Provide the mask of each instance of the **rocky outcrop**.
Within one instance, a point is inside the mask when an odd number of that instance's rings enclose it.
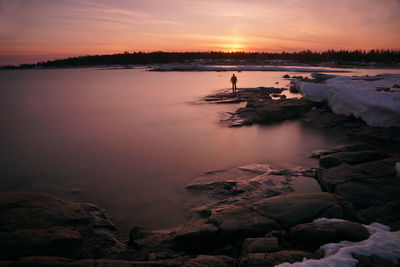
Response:
[[[314,107],[313,103],[307,100],[303,99],[291,98],[287,99],[283,98],[278,99],[258,98],[247,100],[247,106],[238,110],[222,121],[230,126],[249,125],[255,123],[261,123],[261,124],[278,122],[295,119],[299,118]],[[230,122],[235,123],[231,125]]]
[[[273,94],[279,94],[288,89],[283,88],[264,87],[259,87],[255,88],[240,88],[236,93],[232,93],[231,90],[223,91],[204,97],[204,101],[209,103],[218,104],[228,104],[244,102],[254,99],[272,99],[270,95]]]
[[[317,151],[312,155],[315,157],[320,157],[320,166],[325,167],[318,172],[317,178],[321,186],[324,191],[334,193],[341,196],[353,204],[357,211],[359,219],[364,223],[379,222],[390,226],[393,230],[400,229],[400,215],[393,211],[399,206],[400,196],[400,181],[396,175],[395,163],[400,161],[400,156],[397,154],[388,154],[373,150],[369,147],[358,144],[356,145],[338,148],[328,151]],[[348,152],[341,152],[346,149]],[[352,152],[349,152],[349,147]]]
[[[237,93],[233,94],[228,91],[222,92],[205,97],[204,100],[209,103],[225,104],[247,102],[246,107],[240,108],[223,119],[222,122],[228,126],[235,127],[257,123],[270,123],[277,122],[299,118],[312,109],[316,105],[306,99],[291,98],[287,99],[285,95],[280,95],[281,92],[288,89],[280,88],[259,87],[257,88],[247,88],[239,89]]]
[[[72,203],[44,193],[2,192],[0,196],[0,259],[13,259],[30,256],[56,256],[72,258],[91,258],[112,257],[122,252],[125,248],[124,244],[119,240],[115,227],[109,220],[106,214],[95,206],[88,204]]]
[[[216,208],[210,208],[206,217],[199,220],[193,221],[179,229],[176,233],[175,240],[182,249],[193,251],[207,252],[221,248],[247,237],[261,237],[272,230],[289,229],[298,224],[310,222],[320,217],[354,219],[355,215],[353,210],[351,204],[333,194],[325,193],[313,193],[309,194],[291,193],[267,198],[242,206],[233,205],[219,206]]]

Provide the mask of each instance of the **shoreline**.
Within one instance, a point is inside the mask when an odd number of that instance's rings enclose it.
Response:
[[[335,68],[346,69],[340,72],[351,72],[351,69],[400,69],[400,64],[381,64],[371,65],[371,63],[336,64],[330,64],[322,62],[316,63],[296,63],[296,62],[280,64],[272,63],[247,63],[239,62],[235,63],[217,62],[205,63],[193,62],[191,63],[175,63],[143,64],[115,64],[107,65],[67,66],[69,65],[61,66],[44,67],[42,66],[27,67],[15,66],[0,66],[0,70],[40,70],[63,69],[83,69],[90,68],[103,70],[108,70],[113,69],[117,70],[124,69],[136,69],[147,68],[152,71],[215,71],[219,72],[224,71],[234,71],[227,68],[223,70],[215,69],[206,69],[213,66],[237,67],[239,71],[257,71],[253,67],[266,67],[258,71],[291,71],[287,69],[294,66],[301,71],[301,68],[328,68],[327,72],[329,72],[329,68]],[[183,68],[159,70],[158,69],[163,66],[168,67],[181,66]],[[198,70],[189,68],[194,66],[201,67],[206,68]],[[321,72],[321,70],[311,71],[314,72]],[[250,66],[254,69],[249,69]]]
[[[238,110],[223,122],[235,127],[259,123],[267,123],[295,119],[303,120],[312,125],[338,131],[349,129],[348,133],[358,129],[356,136],[362,139],[362,143],[349,144],[325,150],[315,151],[312,156],[319,159],[320,168],[297,170],[275,170],[263,164],[255,164],[228,170],[228,178],[237,173],[236,179],[222,179],[218,181],[198,182],[187,186],[186,190],[194,203],[188,213],[191,217],[189,223],[171,232],[148,231],[139,227],[133,227],[127,240],[122,240],[112,223],[104,212],[93,205],[64,201],[50,195],[41,193],[0,192],[0,215],[4,222],[1,233],[3,239],[0,263],[6,265],[31,264],[83,266],[101,264],[112,266],[123,264],[130,266],[194,266],[272,266],[279,263],[301,261],[304,257],[318,259],[323,257],[323,253],[316,250],[323,244],[345,240],[360,242],[370,236],[363,225],[378,221],[389,226],[397,232],[400,228],[400,219],[396,212],[400,206],[400,183],[396,177],[395,163],[400,161],[400,139],[396,139],[398,129],[373,128],[356,119],[334,114],[324,105],[300,99],[291,100],[279,96],[283,89],[261,87],[241,90],[238,96],[225,93],[204,97],[207,103],[223,104],[247,102],[246,107]],[[323,192],[291,192],[282,182],[289,184],[298,177],[317,180]],[[322,217],[346,219],[353,222],[328,222],[329,231],[314,220]],[[356,256],[369,267],[378,260],[391,267],[389,261],[373,257]],[[393,145],[391,151],[384,151],[375,144],[383,141]],[[271,180],[271,175],[280,181]]]

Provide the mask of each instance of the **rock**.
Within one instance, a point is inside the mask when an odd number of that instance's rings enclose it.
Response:
[[[217,181],[219,182],[215,182],[206,184],[193,184],[186,187],[186,189],[190,192],[194,194],[200,194],[204,192],[211,193],[217,195],[233,195],[238,194],[241,192],[237,192],[236,187],[237,182],[233,181]]]
[[[335,192],[336,185],[350,182],[355,181],[359,181],[363,179],[367,179],[383,177],[391,176],[395,176],[396,172],[395,168],[395,164],[392,160],[388,159],[383,159],[385,160],[374,161],[360,164],[352,166],[344,163],[336,167],[324,170],[316,176],[323,190],[329,192]]]
[[[385,153],[372,151],[362,151],[360,152],[340,152],[324,156],[322,156],[319,163],[321,167],[326,168],[330,168],[335,167],[343,163],[346,163],[352,165],[383,159],[389,156]]]
[[[274,220],[286,228],[290,228],[301,223],[307,223],[321,217],[334,218],[342,218],[351,220],[355,219],[355,214],[351,204],[340,197],[329,193],[311,193],[307,194],[293,193],[292,194],[282,195],[261,200],[252,204],[251,208],[257,211],[257,212]]]
[[[142,247],[142,245],[135,241],[137,240],[141,240],[147,237],[148,234],[147,233],[144,228],[139,227],[135,226],[137,227],[134,227],[130,230],[129,237],[128,245],[136,249],[141,249]]]
[[[330,243],[337,243],[344,240],[358,242],[369,238],[369,234],[368,230],[359,223],[346,221],[344,222],[316,222],[297,225],[290,230],[290,237],[295,244],[314,250],[325,244]]]
[[[178,246],[185,250],[194,251],[205,251],[212,250],[216,246],[220,246],[217,242],[217,235],[219,228],[212,224],[206,219],[202,219],[197,221],[190,223],[178,229],[175,234],[174,240]]]
[[[264,237],[262,238],[248,238],[244,240],[241,254],[243,256],[250,253],[265,253],[274,252],[278,250],[279,246],[278,242],[278,238],[274,237]]]
[[[238,109],[235,113],[239,117],[255,123],[265,123],[278,122],[293,119],[299,118],[312,109],[314,104],[308,100],[302,99],[290,98],[288,99],[280,99],[276,100],[268,99],[259,99],[249,100],[245,108]]]
[[[290,92],[293,93],[300,93],[299,88],[294,85],[291,85],[289,89]]]
[[[291,77],[287,74],[286,74],[282,77],[285,78],[289,78]]]
[[[242,237],[261,236],[270,231],[276,229],[281,229],[281,226],[273,220],[266,216],[261,215],[254,211],[248,208],[244,207],[238,207],[234,208],[230,208],[217,212],[213,212],[209,218],[210,222],[217,226],[220,230],[220,236],[225,240],[234,240],[238,239]]]
[[[317,256],[313,254],[308,252],[291,250],[281,251],[274,253],[255,253],[247,254],[247,256],[241,259],[239,267],[272,267],[282,263],[289,262],[287,263],[301,262],[304,258],[309,259],[317,259]]]
[[[235,259],[224,255],[216,255],[218,256],[210,255],[198,255],[198,256],[185,262],[183,266],[184,267],[228,267],[235,266]]]
[[[116,255],[126,248],[118,238],[115,228],[106,215],[98,208],[89,204],[72,203],[44,193],[2,192],[0,196],[0,245],[0,259],[13,259],[30,256],[55,256],[71,258],[97,258]]]
[[[357,181],[340,184],[335,186],[335,193],[341,196],[350,202],[358,209],[367,207],[372,206],[377,206],[383,205],[386,203],[400,198],[400,180],[396,177],[380,177],[382,178],[368,179],[362,179]]]
[[[369,224],[375,222],[381,223],[390,227],[392,231],[400,231],[400,213],[398,212],[400,209],[400,199],[397,200],[389,202],[384,205],[380,206],[371,206],[357,211],[357,215],[362,223]]]

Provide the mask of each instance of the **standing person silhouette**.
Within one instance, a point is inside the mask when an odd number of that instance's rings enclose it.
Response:
[[[232,84],[232,92],[234,95],[237,91],[237,85],[236,87],[237,80],[237,76],[236,78],[235,74],[233,74],[230,80],[230,81]]]

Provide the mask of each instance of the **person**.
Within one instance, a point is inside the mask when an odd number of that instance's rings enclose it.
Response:
[[[236,87],[237,80],[237,76],[236,78],[235,74],[233,74],[230,80],[230,81],[232,84],[232,92],[234,95],[237,91],[237,85]]]

